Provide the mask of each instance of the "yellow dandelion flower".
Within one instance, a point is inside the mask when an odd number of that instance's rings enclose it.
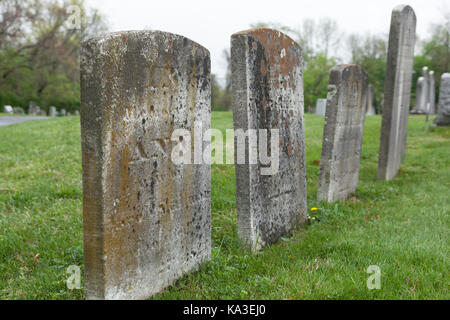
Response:
[[[315,211],[319,209],[315,207],[314,207],[310,209],[312,210],[310,211]]]

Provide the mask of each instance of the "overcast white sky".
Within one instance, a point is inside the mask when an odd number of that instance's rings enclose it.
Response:
[[[212,72],[223,78],[225,71],[225,62],[222,56],[222,50],[229,47],[230,35],[235,32],[247,29],[251,23],[260,22],[276,22],[292,27],[300,26],[302,21],[306,18],[319,19],[325,17],[331,18],[337,22],[341,30],[347,33],[389,33],[391,11],[397,4],[409,4],[415,11],[417,18],[417,35],[422,39],[430,36],[430,25],[442,20],[442,12],[450,11],[450,3],[446,0],[409,0],[404,2],[396,0],[248,0],[87,0],[88,6],[99,9],[107,18],[111,31],[154,29],[180,34],[194,40],[210,50],[212,63]]]

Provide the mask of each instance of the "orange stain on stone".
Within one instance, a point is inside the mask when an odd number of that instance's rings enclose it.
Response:
[[[301,50],[298,44],[288,36],[283,33],[273,29],[265,28],[259,28],[242,31],[232,35],[246,35],[252,37],[264,47],[265,60],[270,64],[267,67],[263,61],[261,64],[261,72],[264,76],[268,70],[272,70],[275,78],[278,78],[280,74],[284,77],[288,77],[290,79],[284,81],[283,85],[284,89],[288,86],[294,89],[296,86],[293,80],[293,72],[300,62],[300,54]],[[276,82],[273,85],[278,88],[280,83]],[[251,45],[256,49],[257,45],[255,42]],[[298,47],[298,51],[294,49]]]

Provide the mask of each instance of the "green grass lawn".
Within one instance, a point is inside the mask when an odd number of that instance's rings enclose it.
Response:
[[[316,201],[316,197],[323,126],[323,117],[307,114],[305,118],[306,127],[308,208],[319,208],[309,213],[314,218],[309,225],[299,229],[276,244],[256,253],[251,253],[239,244],[236,233],[234,167],[229,165],[212,165],[212,234],[213,240],[212,259],[201,266],[199,270],[185,276],[154,298],[161,299],[449,299],[449,292],[450,132],[449,128],[426,129],[425,116],[410,116],[406,159],[397,178],[390,182],[376,181],[381,118],[377,116],[366,117],[359,186],[356,195],[347,201],[330,204]],[[79,117],[65,117],[24,123],[0,128],[0,299],[84,299],[83,290],[66,289],[67,267],[73,265],[83,266],[81,162]],[[381,267],[381,290],[367,290],[366,281],[370,275],[366,271],[371,264]],[[228,112],[213,112],[212,127],[221,129],[232,128],[232,115]]]

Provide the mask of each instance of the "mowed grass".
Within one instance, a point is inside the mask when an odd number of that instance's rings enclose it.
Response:
[[[427,129],[424,116],[410,116],[406,160],[397,178],[389,182],[376,181],[381,116],[366,117],[359,185],[355,196],[346,201],[329,204],[316,201],[316,196],[323,127],[323,117],[305,114],[308,208],[319,208],[309,213],[314,218],[309,225],[299,228],[276,244],[253,254],[239,243],[236,232],[236,220],[234,166],[230,165],[212,165],[212,227],[213,247],[211,260],[202,264],[198,270],[183,277],[154,298],[159,299],[449,299],[449,294],[450,128]],[[82,203],[80,137],[79,117],[66,117],[24,123],[0,128],[0,299],[84,299],[83,290],[69,290],[66,286],[66,269],[71,265],[79,265],[83,271]],[[381,270],[381,290],[369,290],[366,284],[368,276],[367,267],[377,265]],[[224,130],[233,126],[231,112],[213,112],[212,127]]]

